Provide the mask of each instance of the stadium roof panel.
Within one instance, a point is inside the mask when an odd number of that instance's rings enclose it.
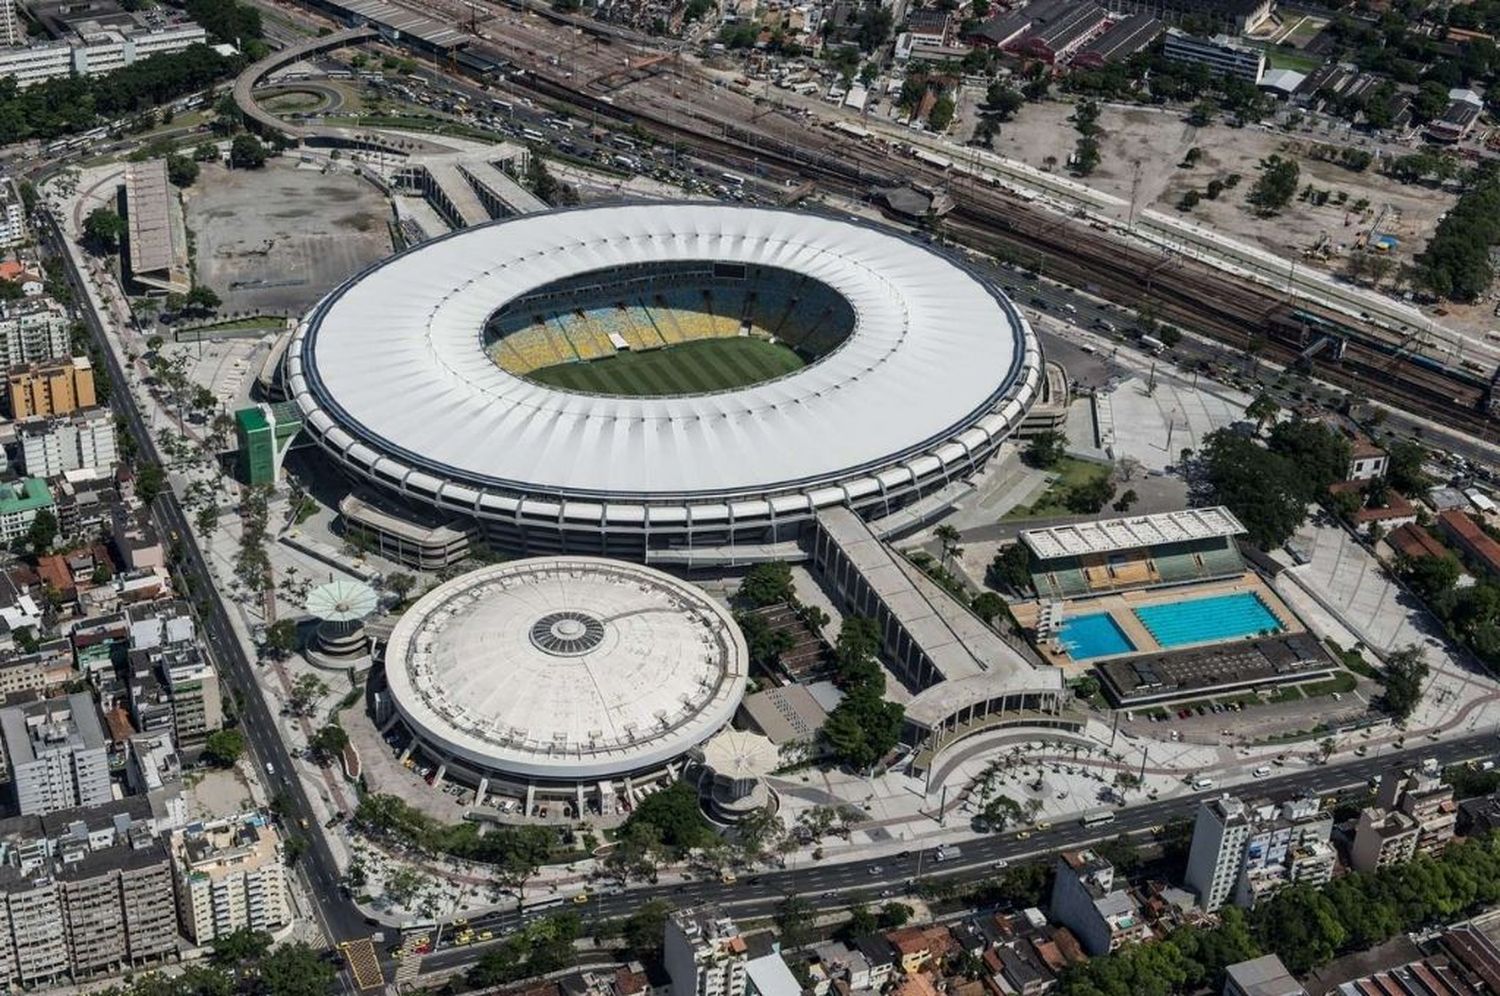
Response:
[[[372,268],[329,295],[304,324],[288,356],[288,381],[306,413],[320,412],[380,454],[451,481],[526,495],[648,501],[672,498],[755,497],[833,486],[835,494],[853,479],[927,459],[937,471],[952,460],[932,457],[945,443],[982,424],[989,438],[1003,436],[1033,398],[1040,375],[1040,350],[1020,314],[987,284],[929,247],[885,229],[815,214],[724,205],[659,204],[598,207],[510,219],[423,244]],[[856,328],[843,345],[813,364],[775,380],[719,393],[664,397],[612,397],[560,391],[511,375],[484,354],[481,330],[500,305],[559,278],[628,264],[705,260],[760,264],[806,274],[840,292],[856,311]],[[325,443],[349,451],[329,433]]]
[[[1073,524],[1023,531],[1019,539],[1040,559],[1049,560],[1061,557],[1111,553],[1169,543],[1217,537],[1228,537],[1243,534],[1246,529],[1226,507],[1216,506]]]

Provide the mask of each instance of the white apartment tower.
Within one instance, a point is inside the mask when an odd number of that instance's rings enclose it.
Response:
[[[665,929],[663,957],[672,987],[672,996],[744,996],[746,990],[748,953],[746,944],[733,921],[715,909],[699,908],[676,912],[669,919]]]
[[[1250,830],[1250,818],[1245,806],[1240,800],[1227,796],[1206,801],[1200,806],[1195,823],[1185,879],[1186,884],[1197,893],[1200,904],[1205,911],[1216,911],[1230,898],[1236,887]]]

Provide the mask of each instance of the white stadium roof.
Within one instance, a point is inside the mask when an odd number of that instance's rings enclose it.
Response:
[[[440,585],[413,605],[394,626],[386,651],[386,671],[393,703],[416,734],[439,752],[484,771],[561,781],[598,779],[647,769],[674,759],[712,736],[728,722],[743,696],[749,660],[743,638],[726,609],[695,588],[657,570],[588,556],[520,560],[481,568]]]
[[[1042,360],[1034,336],[1011,304],[968,271],[919,243],[883,229],[809,213],[698,203],[607,206],[527,216],[457,232],[389,259],[334,291],[305,321],[288,353],[287,380],[315,435],[344,461],[397,488],[500,515],[532,510],[495,504],[479,490],[545,501],[728,501],[802,492],[804,509],[880,492],[973,464],[1017,423],[1035,394]],[[504,303],[563,277],[630,264],[706,260],[778,267],[816,278],[844,296],[856,311],[856,329],[842,345],[818,361],[779,379],[720,393],[650,398],[595,396],[552,389],[503,371],[482,349],[485,322]]]

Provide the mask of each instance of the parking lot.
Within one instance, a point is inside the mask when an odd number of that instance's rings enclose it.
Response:
[[[384,195],[367,181],[349,174],[304,167],[291,158],[271,159],[262,170],[232,170],[216,165],[207,166],[186,197],[186,223],[196,242],[196,277],[222,297],[221,314],[227,317],[247,313],[296,314],[302,312],[335,285],[392,251],[387,221],[392,213]]]

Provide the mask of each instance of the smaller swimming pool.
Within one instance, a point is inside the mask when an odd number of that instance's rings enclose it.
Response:
[[[1076,617],[1066,620],[1059,634],[1060,641],[1072,659],[1078,661],[1131,652],[1136,648],[1109,613],[1097,613]]]
[[[1146,606],[1133,610],[1145,628],[1162,647],[1167,648],[1190,644],[1220,642],[1267,632],[1275,633],[1283,630],[1281,623],[1255,592],[1239,592],[1224,595]]]

